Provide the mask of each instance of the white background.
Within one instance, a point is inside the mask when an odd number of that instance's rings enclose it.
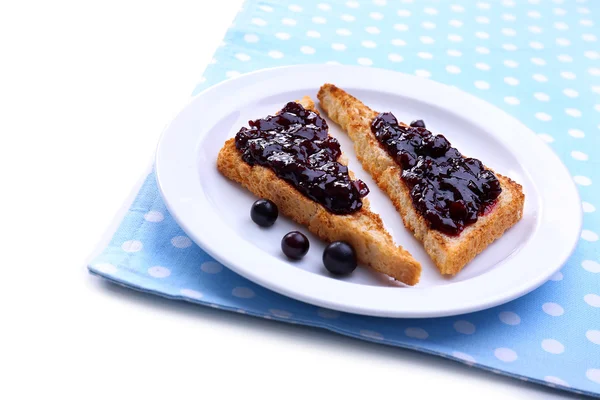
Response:
[[[163,126],[185,103],[242,2],[197,0],[156,3],[148,1],[56,2],[0,2],[0,244],[0,307],[3,326],[0,331],[0,399],[38,398],[128,399],[247,398],[434,398],[491,399],[522,398],[563,398],[559,392],[463,366],[448,360],[356,340],[321,331],[171,301],[121,288],[88,275],[84,262],[148,164]]]

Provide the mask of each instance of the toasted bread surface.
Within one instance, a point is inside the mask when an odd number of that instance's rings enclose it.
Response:
[[[320,204],[306,197],[287,182],[277,177],[272,170],[258,165],[252,166],[243,161],[240,153],[235,146],[235,139],[226,140],[224,147],[220,150],[217,161],[217,168],[224,176],[240,184],[259,197],[269,199],[277,205],[281,213],[289,217],[296,222],[304,225],[314,234],[326,241],[346,241],[354,247],[359,262],[408,285],[415,285],[419,281],[421,266],[404,248],[395,245],[390,235],[384,228],[381,218],[370,210],[368,202],[364,200],[361,210],[347,215],[336,215],[331,213]],[[314,102],[307,96],[298,102],[308,109],[316,111]],[[339,161],[345,163],[342,155]]]
[[[365,105],[359,100],[332,84],[324,84],[318,94],[321,107],[331,119],[343,128],[354,143],[357,156],[366,171],[370,173],[378,185],[390,198],[401,216],[404,224],[423,244],[426,251],[442,274],[455,275],[469,262],[495,240],[502,236],[505,230],[521,220],[525,198],[521,186],[509,178],[496,173],[502,188],[502,192],[492,210],[487,214],[478,218],[477,222],[467,227],[457,236],[451,236],[430,228],[427,222],[414,208],[409,188],[405,185],[401,178],[402,169],[382,147],[371,130],[371,123],[378,113]]]

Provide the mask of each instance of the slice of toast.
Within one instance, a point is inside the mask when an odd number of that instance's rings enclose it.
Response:
[[[524,196],[521,185],[502,175],[495,173],[501,185],[502,192],[492,210],[487,214],[479,217],[475,223],[466,227],[458,236],[451,236],[430,228],[428,223],[416,210],[413,205],[410,191],[401,178],[402,169],[380,144],[371,130],[371,123],[379,113],[369,108],[360,101],[332,84],[325,84],[320,89],[318,96],[321,107],[331,119],[343,128],[354,143],[357,156],[366,171],[370,173],[379,186],[390,198],[401,216],[405,226],[412,231],[417,239],[422,242],[426,251],[442,274],[455,275],[469,262],[495,240],[502,236],[505,230],[517,223],[522,217],[524,202]]]
[[[327,242],[346,241],[354,247],[359,262],[408,285],[415,285],[419,280],[422,266],[402,247],[395,245],[389,233],[385,230],[379,215],[370,211],[367,199],[363,199],[363,205],[361,209],[351,214],[337,215],[330,212],[318,203],[306,197],[288,183],[276,176],[274,172],[268,168],[257,165],[251,166],[244,162],[233,138],[226,141],[224,147],[220,150],[217,161],[217,168],[226,177],[241,184],[258,197],[269,199],[277,205],[281,213],[304,225],[314,234]],[[317,112],[314,103],[309,97],[305,96],[302,100],[298,101],[304,108]],[[346,164],[343,154],[337,162]]]

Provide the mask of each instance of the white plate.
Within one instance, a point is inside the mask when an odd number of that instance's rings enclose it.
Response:
[[[346,312],[387,317],[430,317],[454,315],[488,308],[519,297],[539,286],[561,267],[571,253],[579,237],[582,215],[578,193],[570,175],[557,156],[530,130],[515,119],[489,104],[454,88],[428,80],[391,71],[349,66],[304,65],[257,71],[216,85],[195,97],[166,128],[158,147],[155,167],[159,186],[169,210],[188,235],[212,256],[234,271],[258,284],[298,300]],[[475,259],[453,278],[442,277],[420,245],[404,227],[392,204],[358,163],[351,142],[335,124],[329,121],[330,133],[340,141],[351,168],[371,189],[369,197],[373,211],[379,213],[394,240],[408,250],[423,266],[421,282],[415,287],[404,287],[366,268],[359,268],[350,276],[342,279],[330,277],[322,266],[321,257],[325,244],[310,234],[310,252],[301,262],[290,262],[281,254],[280,241],[284,234],[296,229],[306,233],[306,229],[281,216],[272,228],[261,229],[250,220],[249,213],[255,196],[221,176],[216,168],[217,153],[227,138],[233,137],[247,121],[275,113],[287,102],[309,94],[314,100],[319,87],[328,81],[340,86],[376,110],[391,111],[401,120],[408,121],[422,117],[433,132],[442,132],[464,154],[481,159],[486,165],[522,184],[526,197],[523,219]]]

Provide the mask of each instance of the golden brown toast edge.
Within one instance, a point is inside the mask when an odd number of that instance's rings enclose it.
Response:
[[[369,209],[368,202],[364,202],[362,209],[350,215],[336,215],[329,212],[324,207],[301,194],[294,187],[278,177],[270,169],[260,166],[251,166],[242,160],[240,152],[236,149],[234,138],[226,141],[217,158],[217,168],[226,177],[241,184],[255,195],[273,201],[282,213],[296,222],[304,225],[314,234],[326,241],[346,241],[354,247],[359,262],[408,285],[415,285],[419,281],[421,266],[404,248],[395,245],[391,237],[384,227],[380,217]],[[299,103],[308,109],[316,111],[314,102],[306,95]]]
[[[426,251],[442,274],[455,275],[469,262],[495,240],[502,236],[505,231],[521,219],[524,205],[524,196],[521,185],[504,176],[496,173],[503,190],[493,210],[488,214],[479,218],[476,223],[468,227],[457,237],[450,236],[429,228],[427,222],[413,207],[409,189],[400,179],[401,169],[381,146],[371,131],[371,122],[379,114],[351,95],[331,84],[324,84],[317,95],[322,109],[328,114],[329,118],[341,126],[348,134],[354,143],[357,156],[366,171],[370,173],[378,185],[389,197],[400,214],[405,225],[423,244]]]

